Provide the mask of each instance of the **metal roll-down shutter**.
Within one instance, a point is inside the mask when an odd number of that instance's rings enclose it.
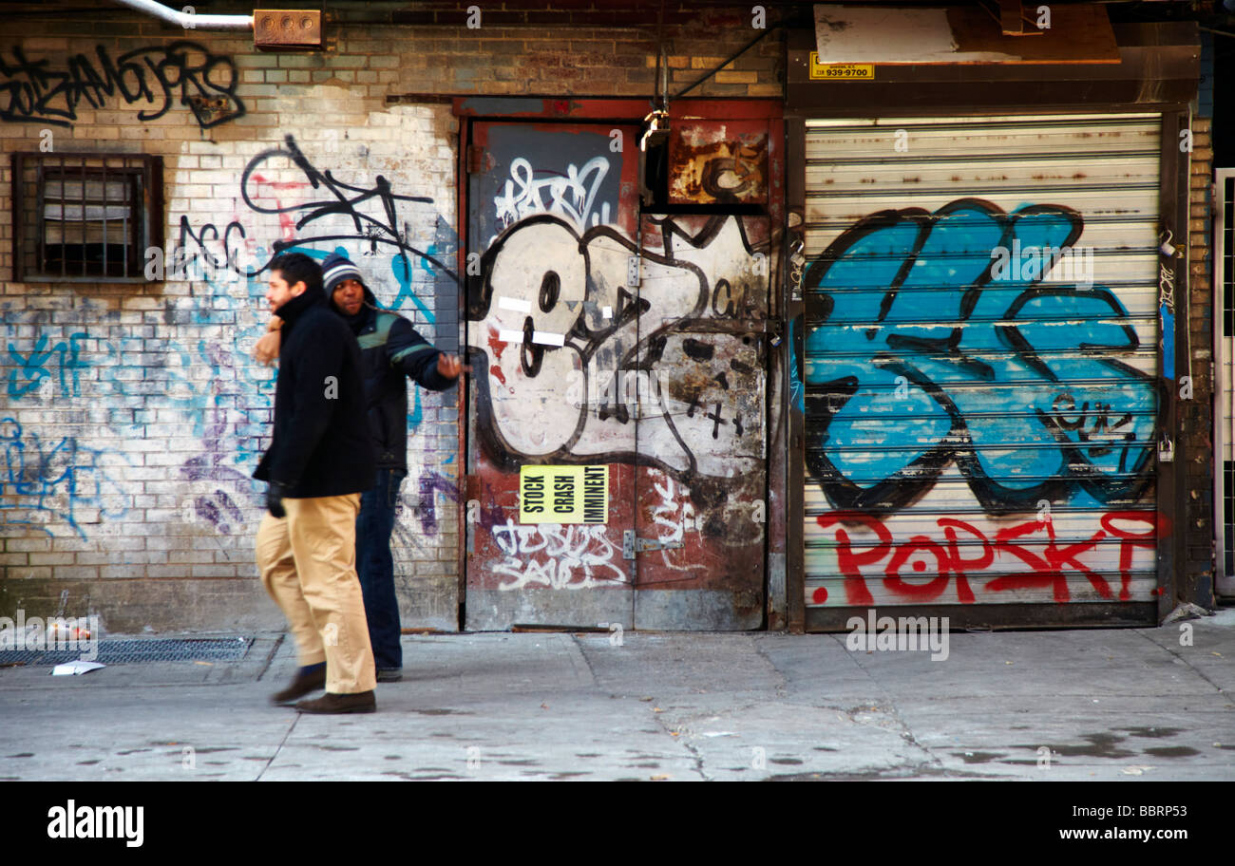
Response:
[[[806,242],[804,375],[806,391],[805,589],[808,627],[834,627],[838,614],[867,607],[1020,605],[1025,625],[1084,621],[1067,605],[1155,601],[1157,535],[1165,531],[1154,508],[1158,415],[1160,115],[1154,114],[808,120],[806,138]]]

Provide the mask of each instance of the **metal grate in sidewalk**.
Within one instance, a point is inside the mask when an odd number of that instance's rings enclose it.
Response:
[[[106,665],[147,663],[151,662],[236,661],[244,658],[255,641],[252,637],[216,639],[163,639],[155,638],[133,639],[103,639],[98,641],[96,658],[90,659]],[[19,664],[30,666],[53,665],[74,661],[89,653],[89,649],[79,644],[73,649],[61,648],[50,642],[46,649],[0,650],[0,666]]]

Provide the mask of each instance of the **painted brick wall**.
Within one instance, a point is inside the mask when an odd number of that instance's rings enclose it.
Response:
[[[396,239],[454,269],[456,124],[447,105],[384,105],[385,84],[357,84],[354,78],[394,58],[255,54],[247,38],[194,33],[203,50],[172,48],[176,35],[88,36],[83,25],[34,25],[16,42],[27,59],[59,72],[79,53],[97,69],[137,49],[157,63],[180,53],[191,68],[213,63],[212,80],[240,79],[226,110],[235,116],[207,129],[175,98],[165,101],[151,72],[145,75],[154,100],[84,90],[74,93],[76,116],[68,127],[52,126],[45,116],[0,124],[4,151],[37,150],[48,140],[53,152],[155,153],[164,157],[165,231],[170,265],[174,246],[188,250],[188,272],[154,285],[14,283],[8,159],[0,183],[0,272],[4,329],[3,477],[3,607],[42,613],[65,604],[68,614],[98,612],[110,632],[279,626],[282,618],[257,582],[252,548],[266,487],[248,478],[268,441],[274,373],[250,360],[250,349],[268,321],[264,275],[250,280],[242,271],[267,263],[277,242],[299,238],[322,254],[341,247],[362,267],[380,302],[408,316],[427,338],[457,349],[457,292],[447,271],[409,252],[406,274]],[[457,622],[457,522],[452,498],[458,482],[456,397],[413,389],[409,465],[398,529],[397,572],[408,624],[453,628]],[[332,215],[308,204],[337,205],[340,199],[360,201]]]
[[[11,164],[0,163],[0,303],[4,326],[0,395],[0,613],[100,615],[105,631],[122,632],[282,627],[282,617],[257,582],[252,550],[265,486],[248,478],[268,440],[274,373],[251,362],[250,351],[267,320],[263,278],[247,279],[244,268],[267,263],[277,241],[295,240],[321,255],[340,247],[362,266],[383,305],[395,308],[442,348],[457,348],[456,232],[457,128],[448,104],[416,95],[650,95],[655,85],[656,24],[642,7],[594,9],[567,2],[565,10],[483,19],[480,30],[468,28],[463,4],[436,4],[431,22],[368,6],[329,12],[325,52],[262,55],[245,34],[186,32],[123,11],[103,10],[91,21],[16,17],[0,54],[0,141],[5,151],[95,152],[163,156],[166,250],[186,249],[190,270],[153,285],[17,283],[12,269]],[[459,530],[455,505],[460,478],[456,398],[413,389],[409,467],[396,534],[396,573],[405,626],[457,627]],[[747,8],[666,15],[670,95],[690,85],[757,36]],[[780,97],[780,32],[772,33],[689,95]],[[114,92],[87,86],[53,92],[62,73],[104,74],[109,62],[122,72]],[[180,73],[218,101],[195,112],[181,102]],[[312,204],[355,200],[337,214]],[[168,60],[164,81],[154,70]]]

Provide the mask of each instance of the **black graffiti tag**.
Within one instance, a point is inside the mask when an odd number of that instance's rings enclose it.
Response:
[[[246,115],[245,105],[237,94],[239,74],[231,58],[213,54],[197,42],[179,41],[167,45],[138,48],[113,60],[104,46],[96,46],[94,60],[80,53],[70,57],[64,70],[51,69],[49,60],[29,60],[19,46],[13,46],[11,62],[0,51],[0,120],[15,122],[34,122],[69,128],[77,118],[78,107],[84,102],[92,109],[104,108],[108,99],[118,95],[127,104],[148,103],[152,106],[139,112],[138,119],[144,122],[160,119],[175,105],[187,106],[202,129],[208,129]]]
[[[352,221],[355,233],[333,233],[299,236],[293,240],[276,241],[273,246],[276,253],[291,247],[314,242],[357,240],[368,242],[375,248],[377,244],[393,246],[404,253],[405,268],[412,255],[430,262],[452,281],[457,281],[457,276],[452,269],[433,256],[408,244],[400,226],[399,203],[433,203],[433,198],[395,194],[385,176],[375,176],[373,187],[362,187],[344,183],[334,178],[330,170],[319,171],[300,150],[291,134],[285,137],[284,147],[264,151],[253,158],[246,167],[241,180],[241,191],[244,202],[255,212],[266,214],[296,214],[300,216],[294,227],[299,232],[310,224],[332,215],[342,215]],[[302,173],[311,187],[324,193],[324,198],[317,200],[270,207],[255,202],[250,179],[260,183],[262,178],[257,173],[266,163],[280,157],[290,160]],[[375,201],[380,209],[380,218],[358,209]]]

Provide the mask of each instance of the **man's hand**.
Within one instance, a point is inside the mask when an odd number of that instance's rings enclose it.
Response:
[[[437,370],[440,375],[450,379],[457,379],[461,373],[469,373],[473,370],[470,365],[464,364],[459,356],[442,352],[438,354],[437,365]]]
[[[280,329],[284,321],[279,317],[275,315],[268,324],[267,333],[256,342],[253,352],[253,357],[256,362],[265,366],[271,366],[277,361],[281,346],[281,338]]]
[[[266,503],[267,509],[272,516],[276,518],[281,519],[286,517],[286,512],[282,502],[288,489],[288,485],[273,481],[269,483],[266,498]]]
[[[264,366],[272,366],[277,361],[281,346],[281,334],[277,331],[271,331],[259,339],[255,345],[253,355],[255,361]]]

